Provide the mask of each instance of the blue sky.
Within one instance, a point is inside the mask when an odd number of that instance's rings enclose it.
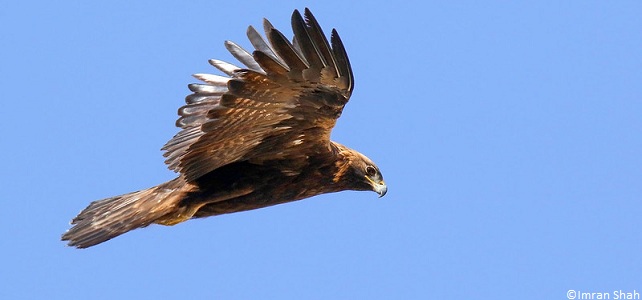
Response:
[[[0,46],[2,115],[0,122],[3,191],[0,224],[3,237],[0,299],[124,298],[263,299],[566,299],[567,290],[602,292],[642,290],[642,38],[642,1],[550,1],[516,2],[496,1],[346,2],[199,1],[190,3],[108,2],[96,4],[16,1],[0,5]],[[244,31],[249,24],[259,27],[264,16],[290,37],[289,19],[293,9],[310,7],[326,32],[337,28],[347,48],[357,82],[354,93],[332,135],[334,139],[366,154],[380,166],[390,190],[381,200],[373,192],[341,192],[259,210],[192,221],[172,227],[154,226],[137,230],[90,249],[76,250],[59,241],[71,218],[91,201],[148,187],[175,177],[165,166],[159,149],[177,130],[173,125],[194,73],[216,72],[206,61],[211,58],[233,61],[222,45],[228,39],[249,47]]]

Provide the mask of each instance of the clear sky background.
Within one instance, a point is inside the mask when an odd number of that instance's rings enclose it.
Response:
[[[318,1],[206,1],[169,3],[120,1],[79,3],[15,1],[0,4],[0,147],[2,162],[0,299],[565,299],[569,289],[591,292],[642,291],[642,1],[415,1]],[[390,190],[381,200],[372,192],[341,192],[259,210],[192,221],[172,227],[149,226],[84,251],[68,247],[58,239],[71,218],[91,201],[152,186],[175,177],[165,166],[159,148],[178,131],[173,125],[195,73],[216,72],[207,62],[210,57],[233,61],[222,45],[228,39],[249,47],[245,34],[247,25],[260,26],[264,16],[289,36],[291,11],[310,6],[326,33],[337,27],[347,48],[356,78],[355,92],[333,132],[333,139],[361,151],[379,164]]]

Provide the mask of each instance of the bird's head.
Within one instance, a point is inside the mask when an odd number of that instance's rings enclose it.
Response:
[[[383,179],[383,176],[377,166],[366,156],[356,151],[340,145],[339,154],[342,162],[338,166],[338,171],[335,175],[335,181],[342,181],[341,183],[346,186],[346,189],[364,191],[370,190],[379,194],[379,197],[383,197],[387,192],[387,187]]]

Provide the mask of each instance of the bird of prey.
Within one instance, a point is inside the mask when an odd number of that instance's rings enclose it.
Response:
[[[388,192],[379,168],[363,154],[330,140],[330,133],[352,93],[354,85],[352,70],[343,43],[334,28],[329,42],[310,10],[306,8],[303,16],[296,10],[292,13],[291,23],[294,36],[291,42],[265,19],[263,23],[266,40],[251,25],[247,30],[247,35],[255,50],[250,53],[233,42],[225,41],[225,47],[244,67],[213,59],[209,63],[226,75],[194,74],[202,83],[188,85],[192,93],[186,97],[186,104],[178,110],[179,117],[176,124],[181,130],[162,147],[168,168],[180,174],[177,178],[151,188],[92,202],[70,222],[74,226],[61,236],[71,246],[86,248],[103,242],[134,229],[154,224],[172,225],[192,219],[250,210],[298,200],[321,194],[346,190],[373,191],[383,196]]]

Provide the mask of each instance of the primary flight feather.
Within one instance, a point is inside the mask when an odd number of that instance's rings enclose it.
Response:
[[[329,42],[311,12],[306,8],[303,17],[296,9],[292,16],[293,38],[291,42],[265,19],[264,29],[267,42],[251,25],[246,33],[255,50],[251,53],[227,40],[224,45],[236,59],[245,66],[241,67],[218,60],[209,60],[211,64],[227,76],[194,74],[202,83],[188,85],[192,93],[186,97],[186,105],[180,108],[176,125],[181,129],[163,148],[168,168],[179,173],[177,178],[152,188],[93,202],[71,221],[73,227],[61,236],[71,246],[86,248],[103,242],[131,230],[153,224],[172,225],[191,219],[249,210],[299,200],[320,194],[349,190],[372,190],[383,196],[388,191],[379,169],[370,159],[358,152],[330,140],[330,133],[352,93],[354,85],[352,70],[345,49],[337,32],[333,29]]]

